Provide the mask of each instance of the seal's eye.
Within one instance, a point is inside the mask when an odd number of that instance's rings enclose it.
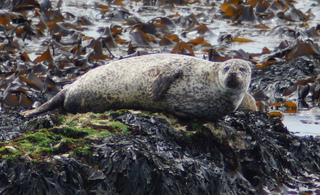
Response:
[[[244,68],[240,68],[238,69],[242,72],[245,72],[247,70]]]
[[[229,67],[225,67],[224,70],[224,72],[226,72],[231,68]]]

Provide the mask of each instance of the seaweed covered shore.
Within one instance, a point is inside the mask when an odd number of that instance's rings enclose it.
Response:
[[[31,120],[26,124],[29,132],[9,142],[1,143],[0,154],[0,190],[1,194],[133,194],[250,194],[289,193],[319,193],[320,159],[320,143],[318,138],[308,137],[298,137],[290,134],[280,121],[260,112],[239,112],[229,115],[215,123],[211,123],[200,121],[180,121],[173,117],[155,113],[150,113],[127,110],[122,110],[115,112],[109,112],[101,114],[88,113],[84,114],[45,117]],[[52,125],[36,130],[30,130],[40,123],[54,123],[60,125]]]
[[[284,0],[216,1],[189,0],[173,1],[123,0],[94,1],[27,0],[1,0],[0,9],[0,194],[287,194],[320,194],[320,139],[312,136],[299,137],[292,134],[280,120],[283,112],[295,113],[300,110],[318,108],[320,95],[320,49],[318,44],[320,36],[318,1],[305,1],[311,9],[302,11],[296,8],[297,2]],[[165,113],[155,113],[136,110],[119,110],[102,113],[68,114],[53,113],[29,119],[20,116],[20,111],[39,106],[90,69],[107,64],[111,61],[151,53],[178,53],[182,55],[191,55],[213,61],[222,61],[232,58],[246,59],[253,64],[252,82],[249,91],[257,101],[261,111],[251,112],[242,111],[233,113],[216,122],[178,119]]]

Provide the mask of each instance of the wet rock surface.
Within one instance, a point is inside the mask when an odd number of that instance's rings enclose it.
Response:
[[[9,113],[7,112],[2,112],[0,115],[0,142],[2,142],[12,140],[22,135],[24,132],[22,128],[23,121],[24,121],[23,117],[16,112]]]
[[[253,93],[262,90],[265,92],[269,99],[268,100],[269,103],[274,103],[283,101],[288,100],[300,99],[310,103],[314,100],[318,99],[318,91],[319,79],[320,67],[319,58],[309,57],[304,56],[289,60],[285,61],[275,62],[271,64],[267,67],[260,69],[254,69],[253,73],[253,77],[250,89]],[[264,98],[260,96],[256,96],[257,99]],[[315,104],[309,107],[316,107],[317,103]]]
[[[0,184],[1,185],[0,192],[2,194],[114,194],[115,192],[112,184],[106,176],[100,171],[79,162],[74,159],[70,159],[56,156],[49,162],[34,163],[26,162],[22,162],[2,161],[0,165],[1,166],[0,177],[1,175]]]
[[[224,118],[216,123],[206,123],[198,121],[179,121],[179,128],[176,123],[170,125],[166,119],[127,112],[123,114],[112,114],[108,117],[104,115],[99,118],[112,118],[116,121],[128,126],[130,130],[129,134],[116,134],[100,139],[92,139],[90,143],[91,147],[88,154],[80,153],[70,156],[67,150],[57,150],[51,155],[45,155],[36,161],[32,160],[35,156],[1,159],[0,163],[1,187],[1,194],[5,194],[35,192],[39,194],[51,193],[112,194],[204,194],[226,193],[230,194],[293,193],[301,192],[318,193],[320,169],[320,143],[317,138],[309,137],[302,138],[291,135],[279,120],[271,118],[268,114],[257,112],[237,112]],[[77,134],[81,137],[86,137],[88,134]],[[56,134],[58,128],[53,128]],[[7,144],[6,149],[11,149]]]

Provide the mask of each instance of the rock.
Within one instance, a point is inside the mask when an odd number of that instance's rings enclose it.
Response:
[[[174,122],[175,124],[167,123],[174,120],[165,119],[127,111],[119,114],[113,118],[102,114],[99,122],[103,118],[114,120],[129,127],[131,134],[122,134],[116,133],[102,139],[91,139],[90,155],[84,156],[74,153],[70,156],[67,152],[73,151],[71,145],[63,150],[57,150],[54,155],[44,156],[45,160],[38,159],[39,163],[34,163],[20,159],[13,160],[5,159],[0,159],[0,186],[4,186],[0,193],[9,194],[22,192],[64,193],[75,193],[138,194],[255,194],[311,192],[318,193],[320,186],[316,179],[320,177],[320,142],[318,138],[308,137],[298,137],[289,133],[279,119],[273,119],[267,113],[241,111],[228,115],[216,123],[208,123],[195,120]],[[63,131],[53,127],[52,132],[57,133]],[[87,134],[78,134],[86,139]],[[94,117],[90,116],[93,125]],[[69,136],[66,132],[63,136]]]

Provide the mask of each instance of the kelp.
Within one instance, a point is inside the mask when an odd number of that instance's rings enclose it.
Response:
[[[320,26],[310,26],[314,16],[311,9],[304,13],[296,8],[293,1],[242,0],[214,1],[151,1],[137,0],[107,1],[95,3],[77,4],[77,8],[95,12],[95,16],[82,13],[76,14],[70,10],[66,10],[61,0],[56,2],[31,0],[23,1],[3,0],[0,6],[0,100],[1,104],[0,127],[0,178],[1,194],[41,193],[64,194],[126,194],[130,193],[145,194],[155,193],[168,194],[235,194],[296,193],[319,193],[319,160],[318,156],[319,142],[318,138],[301,138],[291,135],[281,122],[282,113],[294,113],[301,109],[316,107],[320,99],[319,68],[319,48],[318,43]],[[160,52],[191,55],[218,62],[234,58],[249,60],[253,65],[252,83],[249,91],[257,101],[260,112],[238,112],[227,116],[215,124],[196,121],[169,119],[160,113],[148,113],[123,110],[87,116],[71,115],[71,119],[54,113],[27,120],[17,113],[22,109],[35,108],[55,95],[64,87],[91,69],[122,58]],[[231,50],[229,46],[257,44],[255,35],[263,35],[280,41],[275,48],[269,46],[253,53],[241,49]],[[231,28],[221,30],[217,22],[221,22]],[[172,126],[166,121],[174,121]]]
[[[269,27],[264,24],[274,18],[290,22],[300,22],[304,24],[294,29],[289,27],[279,26],[272,28],[267,35],[288,39],[283,41],[272,53],[270,49],[259,53],[251,54],[242,50],[228,51],[224,47],[230,44],[250,43],[255,41],[240,32],[224,32],[218,36],[210,27],[210,23],[215,21],[207,14],[210,12],[183,14],[177,14],[155,17],[147,21],[140,17],[122,1],[117,1],[105,4],[101,3],[93,4],[92,8],[98,10],[101,15],[101,20],[108,25],[99,27],[97,31],[101,35],[97,38],[87,36],[85,32],[97,22],[87,16],[76,16],[68,11],[61,12],[62,0],[53,5],[49,0],[39,3],[35,1],[20,1],[12,3],[4,1],[0,15],[1,35],[0,47],[2,63],[1,69],[2,89],[2,109],[30,107],[43,93],[49,99],[65,85],[74,80],[78,76],[92,68],[104,64],[108,61],[129,56],[139,55],[161,51],[189,55],[202,55],[207,59],[214,61],[222,61],[232,58],[240,58],[248,60],[258,65],[255,67],[265,67],[275,60],[279,61],[304,56],[319,56],[319,45],[311,40],[299,40],[295,42],[289,39],[319,39],[319,31],[317,27],[308,27],[307,22],[313,18],[312,10],[304,13],[294,8],[294,3],[286,1],[268,1],[260,0],[244,1],[232,0],[217,4],[202,3],[195,1],[178,1],[174,2],[164,1],[151,3],[143,2],[146,7],[142,6],[137,12],[150,14],[148,6],[157,5],[160,10],[173,9],[177,6],[183,5],[212,7],[214,14],[214,19],[230,21],[230,25],[242,25],[265,29],[262,31],[268,31]],[[41,43],[35,52],[25,51],[22,42],[36,40]],[[44,87],[43,82],[50,78],[53,82],[51,87]],[[212,39],[218,40],[219,45],[212,45]],[[8,84],[15,81],[16,90]],[[21,63],[25,63],[25,67],[19,68]],[[36,56],[32,61],[30,55]],[[308,89],[303,89],[303,95]],[[318,94],[317,90],[312,93]]]
[[[54,127],[50,126],[34,131],[34,126],[29,129],[34,132],[17,138],[12,142],[0,145],[0,157],[8,156],[0,159],[0,182],[2,194],[43,192],[43,194],[54,193],[91,193],[114,194],[142,193],[151,194],[157,193],[174,194],[224,193],[233,194],[294,193],[309,192],[317,193],[319,186],[318,178],[320,173],[319,167],[320,159],[317,154],[320,149],[319,141],[315,138],[302,138],[291,135],[278,119],[274,119],[265,113],[257,112],[237,112],[219,120],[216,124],[200,121],[181,121],[177,124],[176,119],[165,117],[156,117],[151,113],[138,113],[134,114],[129,111],[118,111],[100,114],[85,114],[71,115],[58,119],[62,125]],[[17,156],[22,151],[28,152]],[[112,132],[107,135],[101,132]],[[168,121],[172,121],[175,125],[171,125]],[[43,124],[39,121],[33,124]]]
[[[251,88],[254,93],[253,95],[257,100],[261,100],[266,101],[269,105],[280,104],[277,107],[283,106],[289,108],[284,110],[290,112],[295,112],[299,109],[304,108],[309,108],[309,104],[304,103],[312,101],[317,102],[319,99],[319,81],[318,74],[320,70],[319,61],[314,56],[313,59],[309,59],[309,57],[303,56],[304,57],[295,58],[287,61],[273,62],[269,63],[266,67],[254,70],[254,74],[255,76],[252,81]],[[288,102],[292,102],[293,101],[301,101],[298,106],[292,106],[292,103],[285,103]]]

